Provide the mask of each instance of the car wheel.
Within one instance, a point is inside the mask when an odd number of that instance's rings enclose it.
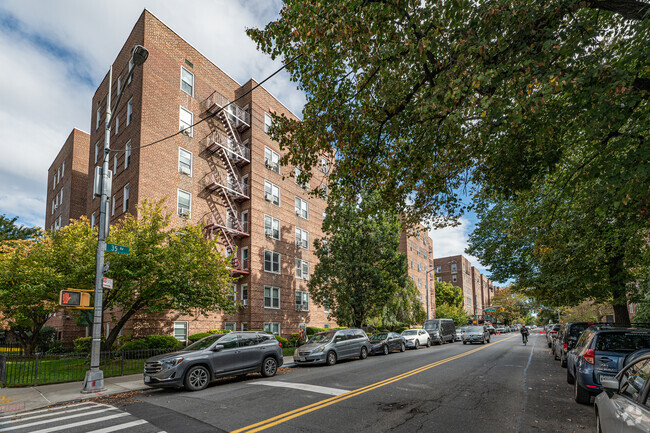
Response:
[[[463,341],[463,344],[465,345],[468,343],[465,341]]]
[[[414,348],[415,350],[419,349],[419,340],[415,339],[414,342]]]
[[[554,350],[553,356],[554,354],[554,360],[560,360],[560,359],[557,355],[555,351]]]
[[[574,383],[574,399],[577,403],[581,404],[585,404],[585,405],[590,403],[591,396],[589,392],[585,389],[580,386],[577,380],[575,380]]]
[[[547,343],[549,349],[550,347],[551,349],[552,345],[551,343]]]
[[[277,371],[278,365],[277,361],[272,357],[267,357],[263,362],[262,366],[261,371],[262,376],[267,377],[271,377],[275,375]]]
[[[383,353],[384,355],[388,355],[389,353],[389,349],[387,345],[384,345],[383,348]]]
[[[575,378],[570,372],[568,368],[567,369],[567,383],[570,384],[574,384],[575,380]]]
[[[487,343],[490,343],[490,338],[488,338],[487,341]]]
[[[210,381],[210,375],[207,369],[203,366],[198,365],[190,368],[185,374],[184,383],[185,388],[190,391],[197,391],[205,389],[208,385]]]
[[[335,352],[333,351],[329,351],[326,357],[326,365],[330,366],[334,365],[337,361],[337,357]]]
[[[360,359],[366,359],[368,355],[368,351],[366,347],[364,345],[361,349],[360,355]]]
[[[401,343],[400,348],[400,352],[404,352],[406,349],[406,347],[404,343]]]
[[[561,358],[561,367],[563,368],[567,368],[567,362],[565,358]]]
[[[431,346],[431,342],[430,339],[427,339],[426,347],[429,348]]]

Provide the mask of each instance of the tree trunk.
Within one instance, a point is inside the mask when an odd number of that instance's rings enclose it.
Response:
[[[127,313],[123,315],[107,336],[102,348],[103,351],[110,351],[119,334],[121,330],[125,324],[136,312],[140,310],[140,304],[137,300],[132,306]]]
[[[612,289],[612,296],[613,298],[612,305],[614,312],[615,323],[626,326],[630,326],[630,319],[627,304],[627,294],[624,264],[622,255],[616,255],[610,259],[609,266],[609,278]]]

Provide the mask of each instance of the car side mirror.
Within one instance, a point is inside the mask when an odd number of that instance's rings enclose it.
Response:
[[[603,390],[609,393],[613,393],[618,392],[619,388],[619,383],[618,379],[614,378],[602,378],[601,383]]]
[[[212,351],[215,352],[219,352],[224,349],[224,346],[220,344],[218,344],[212,348]]]

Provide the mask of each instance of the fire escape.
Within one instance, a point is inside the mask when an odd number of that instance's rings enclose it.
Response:
[[[215,165],[212,171],[206,174],[201,181],[202,187],[211,194],[216,194],[225,211],[214,209],[204,216],[204,225],[207,232],[212,236],[220,236],[229,255],[238,250],[237,244],[240,239],[250,236],[249,221],[242,221],[240,205],[250,197],[249,185],[243,182],[240,169],[250,162],[250,151],[248,147],[244,146],[240,137],[240,133],[250,127],[250,114],[245,111],[216,91],[203,102],[204,108],[210,114],[216,113],[215,118],[219,121],[214,123],[212,133],[206,137],[203,142],[204,149],[211,154],[216,156],[220,162],[219,166]],[[234,254],[232,261],[232,271],[236,274],[249,274],[249,265],[240,258],[238,254]],[[222,126],[223,132],[218,126]]]

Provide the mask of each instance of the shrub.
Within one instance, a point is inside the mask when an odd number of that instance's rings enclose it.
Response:
[[[68,347],[67,348],[63,342],[64,341],[57,340],[52,343],[46,353],[49,354],[63,354],[68,353],[72,351],[72,349]]]
[[[75,352],[84,353],[89,353],[91,350],[92,341],[92,337],[81,337],[73,340],[74,350]],[[105,340],[102,336],[101,341],[102,345],[105,341]]]
[[[166,349],[170,348],[175,349],[179,349],[183,347],[183,343],[174,337],[169,335],[150,335],[145,338],[148,344],[149,349]]]
[[[48,351],[49,347],[55,342],[56,334],[57,333],[56,329],[50,326],[43,326],[39,332],[38,339],[36,345],[36,352],[44,352]]]
[[[150,349],[146,340],[147,339],[137,339],[128,342],[122,345],[119,349],[121,351],[144,350]]]
[[[195,342],[199,340],[208,336],[212,335],[212,333],[208,332],[199,332],[201,333],[197,333],[189,335],[188,338],[191,342]]]
[[[297,347],[297,346],[299,343],[299,333],[292,333],[290,336],[289,342],[292,347]]]
[[[325,331],[327,329],[323,328],[315,327],[308,326],[306,329],[308,337],[310,335],[312,335],[321,332]]]
[[[275,337],[282,345],[282,347],[289,347],[288,343],[290,342],[285,338],[282,337],[278,335],[275,335]]]

